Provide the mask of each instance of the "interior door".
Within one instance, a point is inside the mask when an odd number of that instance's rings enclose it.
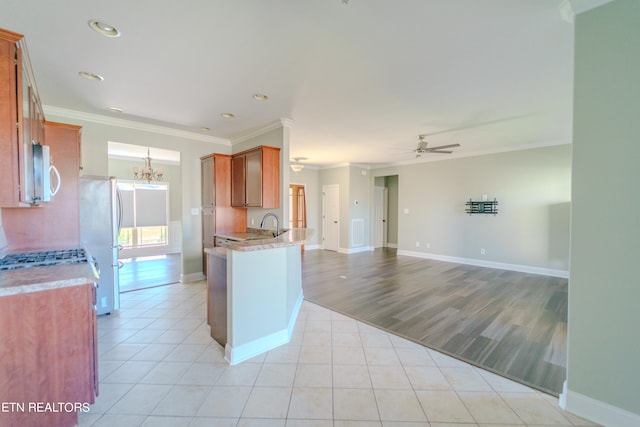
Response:
[[[386,187],[380,187],[376,186],[374,189],[374,248],[386,247],[387,243],[387,209],[388,203],[387,198],[388,191]]]
[[[339,246],[340,227],[339,220],[339,185],[327,185],[323,186],[323,243],[324,249],[328,250],[337,251]]]

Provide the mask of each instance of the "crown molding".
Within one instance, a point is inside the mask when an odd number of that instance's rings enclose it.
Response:
[[[50,114],[66,118],[86,121],[101,124],[130,129],[189,139],[194,140],[214,143],[227,146],[231,146],[230,140],[183,130],[176,129],[162,126],[148,124],[135,121],[111,117],[52,106],[47,105],[43,105],[45,114]]]
[[[293,126],[294,121],[290,119],[286,118],[281,118],[265,126],[251,131],[240,135],[238,137],[231,139],[231,146],[248,140],[259,136],[276,129],[284,127],[289,128]]]

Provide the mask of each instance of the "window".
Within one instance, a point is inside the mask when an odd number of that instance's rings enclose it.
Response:
[[[166,245],[168,244],[168,184],[150,184],[127,182],[117,182],[122,201],[123,215],[121,227],[117,242],[125,248],[133,248]]]

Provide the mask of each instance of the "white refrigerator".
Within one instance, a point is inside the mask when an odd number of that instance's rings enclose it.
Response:
[[[95,258],[99,272],[99,280],[97,284],[97,290],[96,307],[98,315],[110,313],[114,310],[119,309],[119,285],[118,236],[122,219],[122,207],[115,177],[89,176],[80,176],[80,217],[82,245],[86,248],[91,256]]]

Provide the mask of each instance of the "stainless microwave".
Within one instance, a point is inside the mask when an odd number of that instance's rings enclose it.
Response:
[[[61,185],[60,175],[57,169],[51,164],[50,147],[45,145],[37,144],[31,144],[29,152],[25,153],[25,159],[27,164],[25,164],[26,177],[25,182],[26,186],[25,191],[26,201],[34,205],[51,201],[51,197],[57,193]]]

